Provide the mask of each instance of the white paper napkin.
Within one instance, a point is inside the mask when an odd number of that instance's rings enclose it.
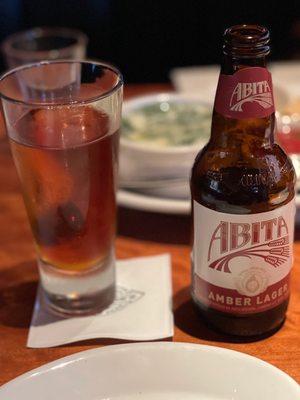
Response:
[[[61,318],[50,313],[43,305],[39,291],[37,296],[29,333],[27,346],[33,348],[51,347],[93,338],[108,338],[143,341],[160,339],[173,336],[172,292],[171,277],[170,256],[166,254],[152,257],[146,257],[117,261],[117,291],[116,298],[110,307],[101,313],[92,316],[69,318]]]

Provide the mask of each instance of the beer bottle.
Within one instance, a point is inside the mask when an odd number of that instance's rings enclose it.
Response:
[[[271,75],[266,66],[266,56],[270,53],[269,32],[265,27],[254,25],[238,25],[227,29],[224,34],[223,59],[215,98],[210,141],[196,157],[191,173],[191,188],[193,216],[192,289],[192,297],[205,320],[218,330],[231,335],[250,336],[269,334],[279,328],[284,321],[289,299],[289,281],[293,255],[292,251],[295,209],[294,196],[295,173],[291,161],[274,140],[275,114]]]

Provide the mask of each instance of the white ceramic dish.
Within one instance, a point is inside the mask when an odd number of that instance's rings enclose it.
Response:
[[[134,180],[153,180],[167,177],[171,178],[188,177],[193,162],[196,155],[205,144],[206,140],[199,139],[197,143],[190,145],[180,146],[155,147],[143,142],[133,142],[121,136],[120,143],[120,182]],[[202,106],[206,110],[211,107],[208,103],[204,103],[198,96],[192,95],[169,93],[160,93],[160,94],[141,96],[125,102],[123,108],[123,116],[126,117],[130,112],[135,111],[149,105],[163,103],[171,103],[196,104]]]
[[[19,377],[0,388],[0,400],[51,400],[55,399],[72,400],[129,400],[133,399],[146,400],[269,400],[299,400],[300,392],[298,384],[286,374],[273,366],[253,357],[234,351],[216,347],[182,343],[157,342],[159,343],[140,343],[111,346],[85,351],[53,362]]]

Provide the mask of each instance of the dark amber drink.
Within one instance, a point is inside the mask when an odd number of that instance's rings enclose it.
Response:
[[[84,271],[98,266],[111,256],[115,233],[116,202],[115,197],[115,179],[117,155],[118,132],[108,133],[108,116],[90,107],[85,106],[64,110],[39,110],[31,111],[19,120],[16,127],[29,141],[25,144],[11,140],[11,146],[15,162],[22,184],[24,198],[40,259],[53,267],[72,272]],[[63,130],[67,136],[63,143],[61,136]]]
[[[274,141],[275,118],[271,76],[266,67],[265,58],[269,51],[269,33],[265,27],[241,25],[228,29],[224,36],[224,59],[217,91],[212,122],[211,138],[206,147],[198,154],[192,170],[191,185],[194,227],[193,272],[192,296],[202,316],[215,328],[228,334],[243,336],[263,335],[274,331],[283,323],[289,299],[289,279],[292,262],[292,251],[295,208],[294,203],[294,190],[295,174],[291,162],[282,149]]]

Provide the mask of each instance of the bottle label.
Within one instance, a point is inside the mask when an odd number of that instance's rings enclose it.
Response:
[[[250,67],[248,68],[240,69],[232,75],[228,75],[220,74],[216,95],[214,108],[219,113],[227,117],[237,119],[259,118],[266,117],[275,112],[274,103],[272,83],[272,78],[270,73],[266,68],[256,67]]]
[[[194,244],[192,256],[193,262],[193,294],[202,304],[223,312],[237,314],[248,314],[266,311],[275,307],[284,301],[289,295],[289,278],[293,256],[292,252],[294,227],[295,205],[294,200],[287,204],[272,211],[262,213],[245,215],[221,213],[207,208],[194,201]]]

